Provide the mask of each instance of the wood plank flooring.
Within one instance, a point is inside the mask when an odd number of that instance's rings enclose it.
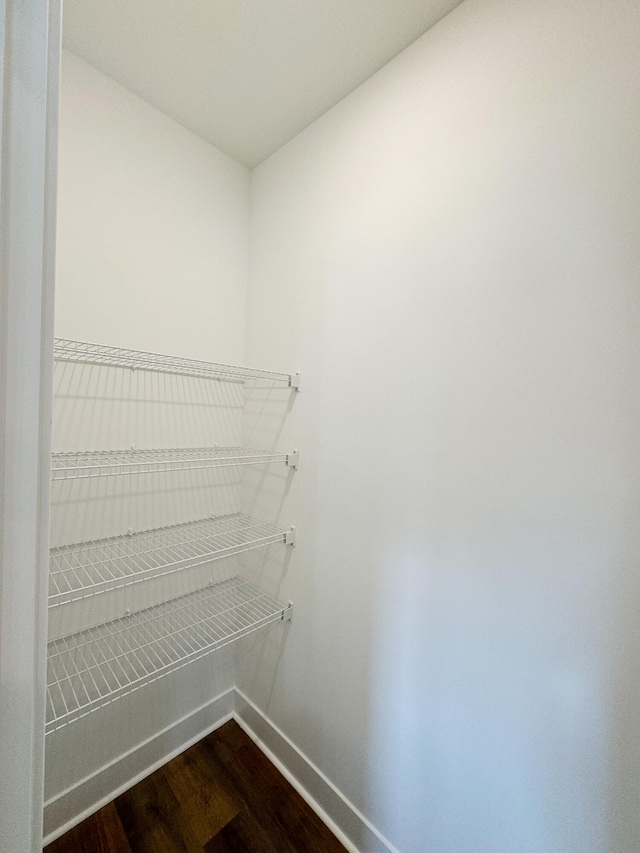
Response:
[[[345,849],[294,789],[234,721],[230,721],[45,848],[44,853],[345,853]]]

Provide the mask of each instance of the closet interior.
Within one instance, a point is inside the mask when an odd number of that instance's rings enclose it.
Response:
[[[397,0],[264,3],[66,0],[60,99],[51,509],[51,555],[44,834],[47,841],[234,715],[353,846],[360,851],[570,851],[640,849],[636,802],[638,701],[628,677],[640,659],[633,602],[637,600],[637,493],[630,477],[637,448],[637,234],[640,227],[637,138],[640,5],[514,0]],[[219,63],[208,88],[197,86],[197,72],[211,56]],[[184,7],[208,16],[224,13],[213,25],[189,26]],[[215,111],[227,147],[203,134]],[[373,44],[385,49],[346,81]],[[345,85],[336,98],[326,93],[339,76]],[[209,109],[214,89],[225,109]],[[186,122],[187,106],[202,123]]]

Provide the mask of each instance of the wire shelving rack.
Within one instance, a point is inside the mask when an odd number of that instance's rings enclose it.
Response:
[[[250,380],[265,380],[284,383],[293,388],[299,388],[300,373],[291,374],[219,363],[203,361],[149,352],[61,338],[56,338],[54,342],[54,359],[61,361],[126,368],[207,378],[240,383]]]
[[[276,452],[240,447],[201,447],[197,448],[173,448],[56,452],[52,453],[51,477],[53,481],[120,475],[131,475],[205,469],[246,465],[284,462],[293,467],[297,466],[297,454]]]
[[[48,646],[47,710],[46,733],[50,733],[149,684],[262,627],[291,618],[293,604],[284,605],[240,577],[233,577],[141,609],[52,640]],[[293,545],[296,529],[285,530],[240,513],[234,513],[106,538],[58,546],[50,550],[50,608],[194,567],[248,550],[279,542]],[[57,481],[109,476],[166,473],[224,467],[281,463],[297,468],[298,452],[283,453],[247,447],[206,447],[71,451],[52,453],[51,479]],[[191,359],[67,339],[57,338],[54,344],[55,361],[202,378],[225,382],[282,385],[299,390],[300,373],[283,373]]]
[[[53,607],[83,598],[176,572],[278,542],[290,544],[294,541],[294,529],[285,530],[238,512],[147,530],[51,548],[49,566],[49,607]]]
[[[220,516],[96,540],[50,548],[49,608],[207,563],[222,558],[275,543],[293,544],[295,529],[285,530],[240,513]]]
[[[248,634],[275,621],[288,621],[293,605],[283,605],[242,579],[236,577],[50,642],[48,664],[46,733],[52,732]]]

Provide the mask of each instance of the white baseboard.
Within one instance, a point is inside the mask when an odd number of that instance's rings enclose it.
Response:
[[[232,688],[194,711],[177,722],[103,767],[93,774],[45,803],[44,810],[44,846],[50,843],[141,780],[233,717],[234,692]]]
[[[290,782],[347,849],[351,853],[399,853],[330,781],[243,693],[236,688],[234,718],[243,729]]]
[[[78,783],[45,803],[44,810],[44,846],[50,843],[141,780],[232,718],[236,721],[295,788],[329,828],[351,853],[399,853],[308,758],[240,691],[232,688],[128,752],[118,757]]]

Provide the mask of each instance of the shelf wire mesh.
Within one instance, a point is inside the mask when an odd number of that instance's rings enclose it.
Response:
[[[287,462],[289,454],[241,447],[200,447],[198,448],[173,448],[56,452],[52,453],[51,477],[53,481],[120,475],[130,475],[204,469],[276,462]]]
[[[217,379],[222,381],[241,382],[248,380],[266,380],[291,384],[293,379],[291,374],[219,363],[196,360],[149,352],[60,338],[54,340],[54,358],[59,361],[63,361],[152,371]]]
[[[53,607],[110,590],[137,583],[277,542],[286,542],[286,532],[271,524],[262,522],[240,513],[221,516],[97,540],[55,547],[50,550],[49,607]]]
[[[237,639],[273,622],[284,619],[289,607],[281,604],[241,578],[235,577],[205,588],[53,641],[49,643],[47,690],[47,733],[54,731],[206,655]]]

